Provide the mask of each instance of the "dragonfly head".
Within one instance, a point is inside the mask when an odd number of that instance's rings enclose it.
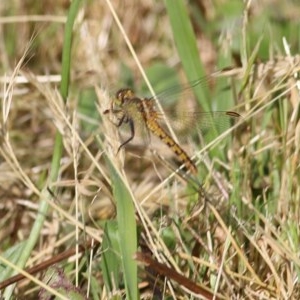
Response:
[[[122,105],[125,101],[134,97],[134,93],[131,89],[127,88],[123,88],[123,89],[118,90],[116,94],[116,101],[118,105]]]

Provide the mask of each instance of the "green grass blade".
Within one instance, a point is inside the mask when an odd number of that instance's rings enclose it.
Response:
[[[119,174],[109,162],[110,166],[113,191],[114,197],[116,201],[117,209],[117,217],[119,236],[121,259],[123,269],[127,298],[132,300],[139,299],[138,290],[137,264],[133,257],[137,250],[137,230],[135,216],[135,211],[132,198],[127,188]]]
[[[165,0],[165,2],[171,26],[176,47],[178,53],[188,80],[191,82],[202,78],[206,76],[203,63],[201,62],[197,44],[197,40],[193,30],[187,8],[187,6],[183,0],[179,0],[175,2],[171,0]],[[228,110],[228,104],[231,108],[232,101],[230,101],[230,95],[219,95],[212,97],[207,84],[199,84],[193,87],[195,94],[202,109],[206,111],[219,110]],[[216,126],[211,126],[209,134],[206,135],[205,140],[213,140],[223,131]],[[222,157],[224,154],[219,149],[213,149],[212,155]],[[212,99],[219,100],[217,103],[213,103]],[[223,87],[225,82],[220,82]],[[214,124],[213,119],[210,124]]]
[[[119,234],[117,223],[115,220],[110,220],[105,223],[103,242],[102,243],[103,253],[101,261],[101,269],[103,274],[103,278],[106,288],[108,292],[113,292],[115,288],[119,286],[119,276],[121,269],[120,251]]]
[[[189,17],[185,4],[182,0],[178,0],[174,2],[173,0],[165,0],[165,3],[170,21],[171,27],[172,28],[174,41],[185,72],[189,81],[193,81],[200,78],[205,76],[205,72],[204,67],[200,59],[195,37]],[[211,110],[208,94],[209,96],[208,88],[204,85],[199,85],[193,88],[200,104],[204,110]]]
[[[12,263],[16,263],[22,253],[24,246],[24,244],[26,243],[22,242],[20,243],[19,243],[6,250],[5,252],[1,253],[1,256],[8,260]],[[11,276],[11,270],[9,269],[4,265],[0,264],[0,282],[1,282],[5,280]]]

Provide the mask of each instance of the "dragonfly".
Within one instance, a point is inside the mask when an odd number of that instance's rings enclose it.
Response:
[[[112,108],[104,111],[104,114],[112,113],[116,117],[117,121],[115,125],[119,127],[125,124],[129,124],[130,135],[118,148],[117,153],[135,137],[136,128],[141,126],[145,129],[148,136],[150,132],[157,137],[170,148],[177,158],[184,166],[188,170],[195,175],[197,174],[197,167],[190,157],[180,144],[176,141],[168,131],[166,124],[166,120],[171,121],[170,124],[175,124],[169,117],[167,111],[162,112],[157,108],[156,101],[156,97],[146,98],[138,97],[132,89],[128,88],[122,88],[116,92],[115,97],[112,102]],[[214,112],[188,112],[182,113],[180,118],[183,118],[188,121],[191,126],[192,121],[199,125],[201,132],[204,127],[208,127],[212,125],[211,123],[223,120],[237,120],[240,116],[237,112],[231,111],[216,111]]]

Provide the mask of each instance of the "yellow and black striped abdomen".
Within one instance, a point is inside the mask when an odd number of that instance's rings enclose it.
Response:
[[[177,156],[178,160],[182,162],[188,170],[190,170],[193,174],[197,174],[197,169],[195,165],[187,154],[174,140],[170,135],[166,133],[164,129],[158,124],[154,118],[150,119],[146,118],[146,122],[147,126],[150,131],[164,142],[174,153]]]

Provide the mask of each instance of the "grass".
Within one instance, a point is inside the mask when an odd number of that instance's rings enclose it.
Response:
[[[19,298],[33,299],[54,294],[59,299],[141,299],[193,299],[199,297],[210,299],[299,299],[299,179],[299,88],[296,77],[299,70],[299,22],[300,6],[291,1],[267,1],[259,5],[253,2],[243,5],[241,1],[189,2],[166,2],[113,4],[133,48],[136,52],[136,58],[126,49],[125,34],[115,24],[112,12],[106,3],[74,1],[67,10],[59,0],[54,8],[47,0],[43,6],[22,7],[13,1],[2,8],[4,17],[0,18],[2,100],[0,162],[1,173],[0,288],[4,299]],[[111,117],[102,113],[111,106],[111,94],[122,86],[131,85],[143,95],[146,90],[140,67],[145,71],[155,91],[164,91],[161,97],[179,110],[199,105],[205,110],[233,110],[243,115],[233,128],[212,135],[204,134],[204,141],[195,137],[181,142],[197,164],[198,174],[194,176],[182,172],[174,173],[176,158],[161,142],[152,138],[150,147],[146,147],[136,138],[116,155],[120,142],[119,129],[112,125]],[[169,88],[179,83],[200,79],[201,84],[195,84],[195,99],[190,100],[190,90],[183,90],[183,95],[174,95],[178,88]],[[25,268],[24,278],[19,281],[13,275]],[[50,75],[61,74],[58,90],[56,78]],[[61,25],[62,15],[67,16],[66,24]]]

